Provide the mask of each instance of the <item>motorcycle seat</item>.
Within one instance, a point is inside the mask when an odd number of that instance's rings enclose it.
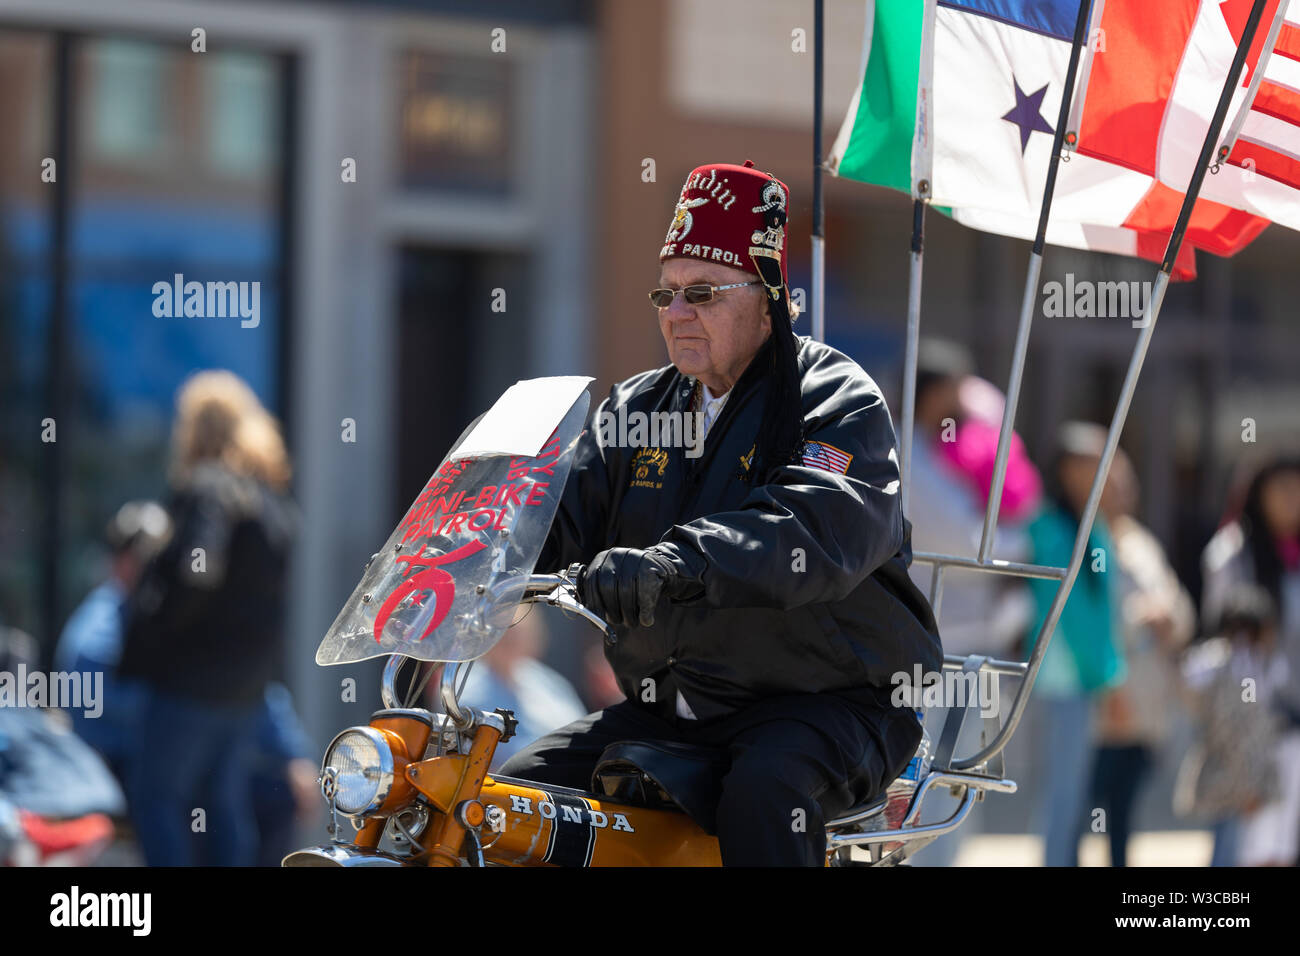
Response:
[[[605,748],[593,772],[592,791],[637,806],[681,810],[710,835],[716,835],[716,809],[721,796],[721,783],[729,765],[729,753],[724,749],[660,740],[618,741]]]

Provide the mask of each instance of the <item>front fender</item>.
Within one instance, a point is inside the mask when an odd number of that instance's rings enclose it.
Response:
[[[345,844],[327,844],[302,849],[289,854],[282,860],[281,867],[399,867],[407,865],[407,861],[388,853],[377,850]]]

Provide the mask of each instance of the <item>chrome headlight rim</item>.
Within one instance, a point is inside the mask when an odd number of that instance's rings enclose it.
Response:
[[[334,769],[337,776],[337,769],[330,767],[330,761],[336,747],[341,740],[349,735],[358,734],[366,738],[375,748],[379,763],[378,769],[380,776],[379,783],[374,795],[365,807],[357,810],[349,810],[337,804],[337,782],[333,798],[327,793],[326,798],[338,813],[355,820],[370,816],[381,808],[391,792],[395,779],[395,762],[391,744],[380,731],[372,727],[359,725],[342,730],[330,742],[325,749],[321,764],[321,778],[324,783],[328,770]]]

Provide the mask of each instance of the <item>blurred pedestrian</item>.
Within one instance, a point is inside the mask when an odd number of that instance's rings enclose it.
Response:
[[[1256,583],[1268,592],[1278,609],[1280,647],[1296,679],[1283,692],[1281,703],[1286,706],[1293,723],[1300,724],[1300,456],[1283,456],[1269,461],[1255,473],[1248,485],[1241,506],[1232,513],[1205,548],[1202,559],[1204,572],[1203,613],[1206,620],[1215,621],[1221,612],[1225,595],[1238,583]]]
[[[581,694],[589,712],[603,709],[624,699],[625,695],[619,687],[616,676],[611,668],[599,642],[593,642],[587,649],[582,658],[581,687]]]
[[[116,673],[122,650],[127,603],[146,564],[164,546],[171,533],[171,521],[162,505],[152,501],[132,501],[121,506],[106,526],[105,541],[111,558],[107,577],[84,598],[66,623],[55,651],[55,669],[67,673],[100,673],[103,681],[101,714],[92,719],[79,709],[70,710],[74,731],[101,755],[124,788],[128,783],[127,759],[137,737],[146,691],[140,682],[118,680]]]
[[[1039,761],[1046,782],[1039,811],[1039,827],[1044,836],[1044,861],[1046,866],[1076,866],[1094,746],[1094,708],[1099,695],[1125,678],[1114,574],[1108,572],[1115,559],[1115,548],[1103,516],[1099,513],[1088,535],[1083,562],[1046,649],[1032,692],[1039,732]],[[1065,568],[1069,563],[1092,482],[1097,471],[1107,434],[1103,426],[1082,422],[1067,422],[1059,430],[1054,468],[1049,472],[1048,501],[1028,527],[1032,546],[1031,563]],[[1035,638],[1047,616],[1060,582],[1053,579],[1031,579],[1028,585],[1038,611],[1029,634]]]
[[[499,642],[485,655],[476,661],[467,678],[460,699],[463,706],[490,711],[500,708],[510,709],[518,722],[515,737],[499,744],[493,759],[493,769],[497,769],[514,753],[550,732],[586,715],[587,709],[573,687],[564,677],[541,661],[548,637],[543,617],[530,610],[523,618],[507,630]]]
[[[1224,523],[1205,548],[1202,557],[1203,574],[1202,619],[1213,622],[1221,616],[1226,595],[1239,583],[1253,583],[1267,591],[1278,611],[1278,644],[1292,677],[1279,691],[1275,706],[1286,722],[1281,747],[1288,752],[1297,744],[1291,742],[1300,732],[1300,456],[1293,453],[1274,457],[1252,474],[1240,503],[1231,505]],[[1228,840],[1235,826],[1230,820],[1221,826],[1221,835]]]
[[[294,708],[291,694],[283,684],[271,681],[267,686],[262,709],[257,722],[257,741],[250,769],[251,800],[257,829],[256,866],[278,867],[282,859],[295,848],[295,825],[311,817],[324,803],[317,783],[318,765],[308,756],[312,749],[311,742]]]
[[[150,687],[129,795],[136,828],[149,865],[188,865],[196,859],[190,832],[203,833],[204,858],[218,865],[250,865],[255,859],[257,837],[250,794],[250,767],[267,686],[281,664],[288,559],[295,518],[286,493],[291,469],[276,422],[245,383],[228,371],[205,371],[190,378],[179,392],[172,440],[171,501],[174,536],[144,573],[129,611],[126,643],[119,671],[122,677],[140,679]]]
[[[1092,806],[1105,809],[1112,867],[1125,867],[1134,809],[1142,785],[1149,776],[1168,737],[1178,698],[1178,658],[1195,631],[1195,606],[1173,570],[1158,539],[1134,517],[1139,493],[1137,478],[1127,454],[1117,449],[1099,505],[1114,542],[1114,560],[1109,570],[1116,579],[1122,640],[1128,675],[1123,683],[1102,694],[1099,707],[1098,742],[1092,773]]]
[[[113,818],[126,810],[122,789],[102,758],[73,731],[69,716],[74,707],[59,709],[27,700],[27,706],[12,706],[14,699],[2,700],[14,692],[14,674],[39,672],[38,644],[29,634],[0,624],[0,685],[9,677],[7,694],[0,694],[0,866],[89,865],[114,838]],[[19,684],[18,694],[27,693]]]
[[[979,405],[968,406],[962,396],[987,398],[986,393],[970,386],[972,361],[964,348],[941,339],[926,339],[919,347],[908,515],[914,551],[976,556],[981,539],[990,487],[980,463],[987,459],[987,423]],[[951,567],[944,572],[939,614],[944,654],[1006,653],[1013,639],[1023,631],[1028,611],[1019,594],[1001,576]],[[1040,481],[1017,436],[1012,444],[1020,451],[1009,456],[1008,481],[1016,491],[1012,501],[1004,490],[1002,505],[1015,504],[1004,511],[993,549],[995,558],[1022,561],[1029,550],[1022,521],[1027,515],[1023,498],[1035,499]],[[914,560],[910,572],[914,582],[927,594],[934,566]],[[998,435],[993,431],[993,452]]]
[[[1293,677],[1278,641],[1276,606],[1266,589],[1240,582],[1221,595],[1222,609],[1215,636],[1191,649],[1184,664],[1187,694],[1196,718],[1196,737],[1180,768],[1174,796],[1174,810],[1180,815],[1216,821],[1215,865],[1291,865],[1300,844],[1300,760],[1296,735],[1286,733],[1286,714],[1279,697]]]
[[[974,362],[963,347],[940,339],[925,339],[919,347],[908,517],[912,525],[913,551],[977,556],[989,498],[1001,413],[1002,394],[995,387],[970,373]],[[1002,576],[950,567],[944,573],[937,615],[945,654],[1006,656],[1028,622],[1032,607],[1023,588]],[[1015,434],[1002,499],[1002,516],[992,556],[1003,560],[1024,560],[1029,547],[1023,524],[1042,488],[1036,470],[1024,454],[1023,445]],[[960,828],[921,850],[912,860],[917,866],[947,866],[953,863],[962,843],[978,830],[980,804],[975,805]],[[995,710],[999,700],[979,700],[969,707],[952,756],[961,758],[974,753],[987,741],[982,713]],[[946,792],[932,792],[927,798],[921,823],[935,823],[949,818],[960,802]],[[945,701],[943,705],[926,707],[926,732],[937,742],[954,707],[968,701]],[[934,566],[914,560],[909,571],[914,582],[928,595]]]

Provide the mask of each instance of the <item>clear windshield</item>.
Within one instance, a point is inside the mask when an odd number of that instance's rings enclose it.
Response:
[[[370,565],[319,646],[315,660],[322,665],[350,663],[397,653],[425,661],[470,661],[489,651],[510,624],[555,515],[590,401],[585,389],[567,410],[536,457],[494,455],[463,457],[457,451],[467,445],[468,431],[441,464]]]

